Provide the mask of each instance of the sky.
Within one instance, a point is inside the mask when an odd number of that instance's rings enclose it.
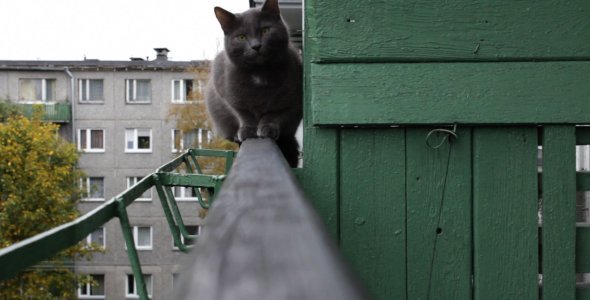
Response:
[[[2,33],[0,37],[0,60],[78,60],[89,59],[112,60],[127,60],[132,57],[155,59],[155,52],[152,48],[169,48],[169,60],[180,61],[212,59],[223,46],[223,33],[213,12],[214,6],[220,6],[232,12],[241,12],[248,9],[249,0],[0,0],[0,26]]]

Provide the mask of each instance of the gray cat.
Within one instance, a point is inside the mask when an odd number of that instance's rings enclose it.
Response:
[[[288,30],[280,15],[278,0],[268,0],[259,8],[253,8],[239,14],[233,14],[219,7],[214,7],[215,14],[225,35],[225,50],[219,53],[212,64],[211,78],[205,91],[205,97],[209,115],[213,122],[214,132],[223,138],[240,143],[249,138],[265,137],[274,139],[292,168],[298,164],[298,144],[294,136],[302,116],[302,69],[301,58],[297,50],[290,44]]]

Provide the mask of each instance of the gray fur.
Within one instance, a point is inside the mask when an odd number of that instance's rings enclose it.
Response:
[[[302,116],[302,71],[301,58],[298,52],[289,42],[288,30],[280,16],[277,0],[267,0],[261,8],[253,8],[239,14],[232,14],[218,7],[215,8],[215,13],[225,34],[225,50],[219,53],[213,62],[210,80],[205,91],[205,96],[208,112],[213,122],[214,132],[221,137],[239,143],[249,138],[266,137],[276,140],[286,158],[293,167],[297,162],[298,146],[294,136]]]

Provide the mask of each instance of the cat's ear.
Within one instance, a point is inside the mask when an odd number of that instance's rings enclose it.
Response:
[[[225,34],[226,33],[232,28],[234,23],[236,19],[236,16],[230,12],[227,11],[220,7],[215,7],[214,10],[216,17],[218,20]]]
[[[278,0],[266,0],[262,7],[261,11],[272,13],[278,15],[280,15],[279,5],[278,4]]]

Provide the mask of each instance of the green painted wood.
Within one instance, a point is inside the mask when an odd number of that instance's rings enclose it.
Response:
[[[482,124],[508,124],[512,123],[531,124],[543,123],[590,124],[590,85],[587,80],[590,75],[590,62],[515,63],[433,63],[411,64],[312,64],[310,85],[312,122],[316,125],[371,124],[440,124],[459,123]]]
[[[577,227],[576,232],[576,268],[576,273],[590,273],[590,226],[586,225]]]
[[[576,292],[576,300],[590,300],[590,289],[577,289]]]
[[[406,213],[405,196],[405,136],[404,129],[374,129],[370,130],[360,129],[343,130],[341,134],[341,152],[340,159],[341,169],[340,196],[341,200],[340,245],[345,257],[349,259],[355,271],[376,299],[406,299],[406,234],[405,217]]]
[[[310,200],[334,239],[338,239],[339,210],[338,169],[339,165],[338,158],[338,138],[339,140],[338,130],[334,129],[329,129],[305,128],[304,151],[304,158],[303,162],[304,166],[303,187]]]
[[[543,217],[542,230],[542,247],[543,299],[571,299],[575,298],[576,289],[575,254],[576,226],[576,180],[575,176],[576,164],[575,147],[576,141],[575,126],[558,126],[544,126],[543,141],[543,151],[542,194],[543,201],[542,212]]]
[[[577,191],[590,191],[590,172],[585,171],[587,172],[577,172],[576,177],[576,181]]]
[[[431,0],[405,1],[399,0],[372,1],[357,0],[306,0],[306,22],[311,24],[306,32],[306,54],[311,55],[314,62],[387,61],[417,61],[484,60],[502,61],[509,60],[558,60],[588,59],[590,55],[588,40],[590,33],[590,2],[583,0],[570,0],[513,1],[505,0],[498,1],[470,0],[459,1]]]
[[[579,145],[590,145],[590,127],[584,126],[579,126],[581,127],[576,127],[576,144]]]
[[[538,280],[537,193],[537,131],[535,127],[483,127],[473,129],[473,194],[474,208],[473,212],[474,234],[474,299],[538,299]]]
[[[426,144],[425,140],[431,128],[413,128],[407,130],[406,146],[407,150],[407,253],[408,299],[471,299],[471,277],[472,271],[471,242],[471,130],[467,128],[457,130],[458,139],[453,139],[450,146],[446,143],[436,150]],[[432,146],[439,144],[444,135],[434,134],[428,139]]]

